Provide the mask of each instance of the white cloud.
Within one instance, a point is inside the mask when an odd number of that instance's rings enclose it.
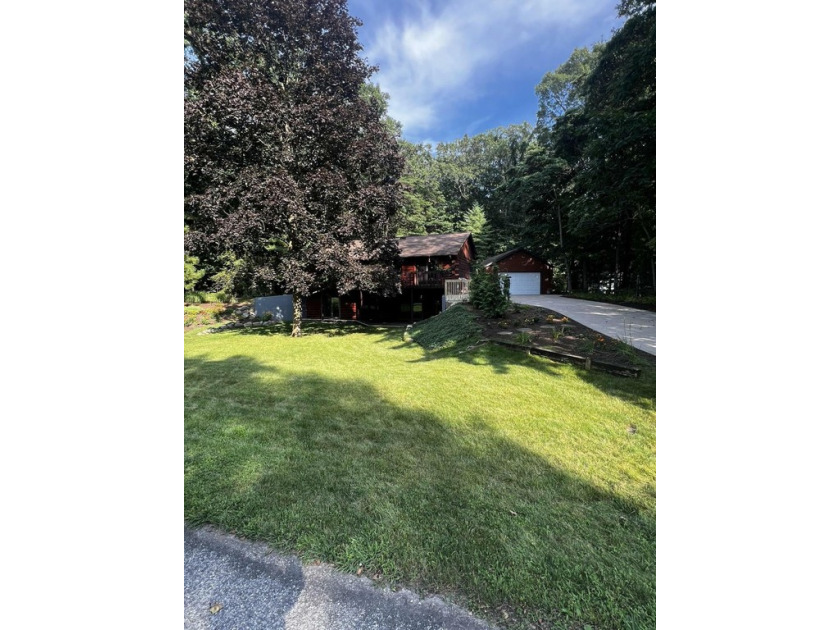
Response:
[[[490,69],[508,55],[527,51],[527,47],[541,38],[569,35],[586,21],[614,14],[615,0],[461,0],[448,3],[435,12],[428,2],[416,3],[411,14],[408,8],[398,21],[391,19],[377,25],[367,24],[366,29],[374,28],[366,54],[369,60],[381,68],[374,78],[390,96],[389,113],[403,124],[407,135],[417,135],[431,130],[443,111],[461,101],[477,97],[482,71]]]

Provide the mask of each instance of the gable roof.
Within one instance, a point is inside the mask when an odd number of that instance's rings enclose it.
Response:
[[[398,242],[400,257],[405,258],[420,256],[457,256],[466,241],[470,241],[470,248],[474,255],[474,246],[470,232],[400,237]]]
[[[545,262],[545,261],[542,257],[537,255],[523,247],[520,246],[494,256],[485,259],[481,264],[484,268],[494,263],[497,263],[513,254],[521,251],[538,260]]]

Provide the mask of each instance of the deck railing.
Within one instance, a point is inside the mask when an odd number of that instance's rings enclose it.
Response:
[[[470,281],[467,279],[447,279],[445,282],[445,308],[455,304],[469,301],[469,287]]]
[[[401,282],[403,287],[440,288],[444,288],[444,281],[453,278],[454,273],[446,271],[420,271],[416,272],[401,272]]]

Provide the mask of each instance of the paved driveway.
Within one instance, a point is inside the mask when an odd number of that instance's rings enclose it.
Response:
[[[530,296],[511,296],[514,302],[547,308],[570,318],[583,325],[609,336],[629,343],[635,347],[656,356],[656,313],[612,304],[567,298],[555,295],[532,295]]]
[[[370,579],[342,573],[327,566],[302,565],[296,557],[277,554],[263,544],[248,542],[209,527],[194,529],[184,526],[184,630],[360,630],[489,630],[490,626],[469,613],[434,596],[422,599],[409,590],[392,591],[378,586]]]

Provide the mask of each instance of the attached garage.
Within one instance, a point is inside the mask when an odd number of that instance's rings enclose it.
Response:
[[[535,295],[549,293],[551,289],[552,270],[546,261],[525,249],[520,247],[489,258],[483,261],[482,265],[487,269],[494,264],[498,266],[500,273],[510,277],[510,292],[512,296],[521,295]]]

